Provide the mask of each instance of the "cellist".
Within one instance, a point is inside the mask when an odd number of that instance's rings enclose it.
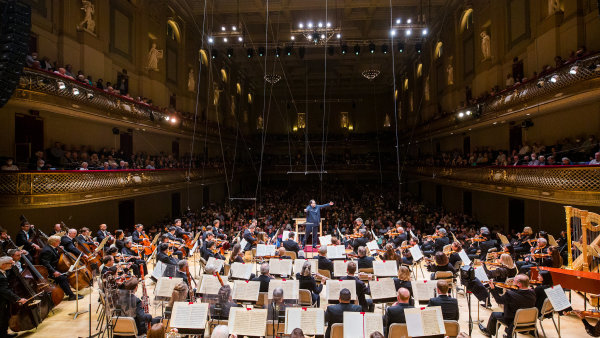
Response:
[[[143,242],[144,236],[143,225],[141,224],[137,224],[136,226],[135,224],[135,229],[132,233],[132,241],[136,244],[141,244],[142,240]]]
[[[90,235],[91,232],[88,227],[84,227],[79,230],[79,234],[75,239],[79,244],[84,243],[88,245],[91,248],[98,246],[99,243],[93,241],[93,240]]]
[[[82,254],[80,250],[76,248],[74,241],[77,235],[77,230],[75,229],[69,229],[66,235],[62,236],[60,241],[60,245],[65,249],[65,251],[69,252],[75,255],[75,257],[80,257],[78,256]]]
[[[7,256],[0,257],[0,337],[16,337],[17,333],[8,333],[9,318],[11,317],[9,305],[16,303],[23,305],[27,300],[18,296],[10,289],[7,277],[7,271],[11,269],[14,262],[12,258]]]
[[[71,290],[68,280],[67,276],[60,273],[57,269],[58,262],[60,257],[60,255],[57,250],[57,248],[61,242],[61,238],[57,236],[50,236],[47,243],[42,250],[40,254],[40,264],[44,266],[48,271],[49,275],[54,281],[54,282],[60,286],[68,297],[68,300],[75,300],[76,298],[75,294]],[[79,299],[83,298],[83,296],[79,294]]]
[[[181,226],[182,222],[181,223],[181,219],[175,219],[174,221],[174,225],[176,229],[175,232],[175,236],[178,238],[182,238],[183,240],[183,235],[191,236],[191,233],[184,230]]]

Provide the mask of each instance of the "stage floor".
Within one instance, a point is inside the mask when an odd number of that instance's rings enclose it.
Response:
[[[87,337],[89,333],[89,319],[91,314],[91,334],[96,333],[98,298],[98,292],[96,288],[93,290],[87,289],[82,292],[85,298],[79,301],[79,310],[89,310],[91,300],[91,313],[85,313],[80,315],[75,319],[69,314],[75,311],[76,301],[63,301],[54,309],[54,313],[44,320],[37,329],[20,333],[18,337],[43,337],[47,338],[78,337]],[[573,315],[561,317],[561,337],[584,337],[588,336],[580,319]],[[462,332],[468,332],[468,317],[469,312],[466,299],[462,293],[458,295],[460,311],[460,327]],[[502,311],[496,306],[489,310],[477,305],[473,296],[472,309],[472,315],[475,321],[478,317],[486,322],[491,311]],[[544,320],[543,324],[547,337],[559,337],[550,319]],[[583,297],[573,292],[572,301],[575,309],[583,310]],[[154,303],[151,296],[151,314],[156,317],[161,314],[160,302]],[[154,285],[147,276],[146,280],[148,293],[153,296]],[[472,337],[484,337],[474,323]],[[382,313],[382,305],[377,305],[375,312]],[[321,301],[321,307],[326,309],[326,301]],[[424,279],[419,270],[418,279]],[[138,288],[138,296],[141,296],[141,288]],[[540,338],[542,336],[542,332],[538,325]],[[191,272],[194,273],[194,267],[190,266]],[[589,319],[590,323],[594,323],[593,319]],[[428,273],[423,269],[426,277]],[[195,271],[199,271],[198,265]]]

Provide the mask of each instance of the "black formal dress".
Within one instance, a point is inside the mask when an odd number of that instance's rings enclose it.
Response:
[[[77,257],[81,254],[80,250],[76,248],[75,243],[73,239],[66,235],[61,237],[60,245],[64,248],[64,250],[70,253],[71,253]]]
[[[295,252],[297,257],[300,250],[301,250],[300,247],[297,242],[289,239],[283,242],[282,243],[283,248],[284,247],[286,251],[291,251]]]
[[[257,241],[252,232],[249,231],[251,230],[245,229],[243,235],[243,239],[247,240],[245,241],[247,242],[245,248],[244,246],[244,251],[246,251],[250,250],[255,247],[256,247]]]
[[[15,243],[18,247],[23,246],[23,249],[33,254],[34,253],[34,249],[32,244],[29,240],[33,235],[33,229],[31,229],[26,233],[25,231],[21,230],[18,232],[15,239]]]
[[[260,287],[259,292],[268,292],[269,287],[269,283],[271,279],[269,276],[265,275],[260,275],[256,277],[250,280],[253,281],[259,281],[260,283]]]
[[[366,299],[365,295],[370,294],[370,290],[368,286],[356,276],[346,276],[341,279],[344,280],[354,280],[356,283],[356,292],[357,298],[364,312],[372,312],[374,308],[374,305],[371,299]]]
[[[333,262],[326,257],[322,256],[318,256],[318,269],[321,270],[326,270],[330,271],[330,275],[333,276],[334,265]]]
[[[376,260],[372,257],[369,257],[365,256],[363,257],[359,257],[357,261],[357,267],[358,269],[373,268],[373,261]]]
[[[320,306],[320,298],[319,294],[320,294],[324,285],[317,285],[314,277],[310,276],[304,276],[297,272],[296,278],[299,282],[299,289],[305,289],[311,291],[312,300],[313,304],[316,303],[318,308]]]

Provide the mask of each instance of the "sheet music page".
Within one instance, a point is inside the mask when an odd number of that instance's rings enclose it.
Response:
[[[247,301],[258,301],[259,294],[260,288],[260,281],[247,281],[235,280],[234,283],[233,291],[232,295],[232,299],[236,300]]]
[[[430,281],[425,280],[423,281],[416,281],[411,282],[412,287],[413,289],[413,293],[415,300],[419,301],[420,300],[427,301],[435,296],[436,282],[432,280]]]
[[[506,245],[510,243],[505,235],[498,233],[498,236],[500,240],[503,245]]]
[[[359,312],[343,312],[343,338],[362,338],[369,337],[364,335],[364,321],[363,315]]]
[[[374,332],[379,332],[383,334],[383,319],[381,314],[375,313],[365,313],[363,318],[364,322],[364,328],[365,338],[368,338]]]
[[[272,279],[269,283],[268,295],[268,299],[273,299],[273,290],[279,287],[283,289],[283,299],[293,299],[297,300],[299,297],[299,280],[287,280]]]
[[[268,311],[267,309],[252,309],[233,307],[231,307],[228,323],[230,334],[234,334],[240,336],[265,336]]]
[[[301,273],[302,268],[305,262],[310,262],[311,266],[311,272],[314,273],[318,272],[318,263],[317,259],[297,259],[295,260],[294,261],[294,273]]]
[[[250,278],[252,271],[252,264],[247,264],[238,262],[234,262],[231,266],[230,271],[231,271],[231,275],[233,278],[237,278],[247,280]]]
[[[204,329],[207,321],[207,316],[209,307],[209,303],[197,303],[191,304],[188,302],[175,302],[173,306],[170,322],[170,327],[176,328],[193,329]]]
[[[159,280],[163,275],[163,274],[167,267],[167,265],[160,261],[157,261],[157,262],[152,272],[152,276],[157,280]]]
[[[379,277],[396,277],[398,273],[397,271],[398,271],[396,260],[380,261],[377,260],[373,262],[373,270],[375,275]]]
[[[328,245],[327,248],[327,258],[331,259],[335,259],[344,258],[345,252],[345,247],[342,245]]]
[[[292,272],[292,265],[293,261],[290,259],[285,259],[271,258],[269,261],[269,273],[279,275],[286,276],[290,276]]]
[[[547,288],[544,290],[553,307],[555,311],[561,311],[571,306],[571,304],[568,299],[561,285],[559,284],[549,288]]]
[[[373,254],[374,254],[379,250],[379,246],[376,240],[374,240],[367,243],[367,247],[372,255]]]
[[[293,307],[287,307],[285,317],[285,333],[290,334],[296,328],[301,328],[305,335],[323,335],[325,323],[324,320],[324,310],[319,308]]]
[[[248,243],[243,237],[240,243],[242,251],[243,249],[244,251]]]
[[[445,334],[445,328],[441,311],[441,307],[437,306],[433,307],[425,307],[405,309],[405,314],[406,322],[412,325],[407,325],[408,335],[413,337],[438,335]]]
[[[410,328],[407,324],[408,335],[413,336],[419,337],[420,336],[424,336],[424,324],[422,320],[420,308],[406,308],[404,311],[405,318],[407,323],[411,323]]]
[[[173,277],[162,277],[157,280],[157,283],[154,292],[156,297],[172,298],[171,297],[174,289],[176,285],[183,281],[183,278]]]
[[[225,263],[225,261],[220,259],[217,259],[213,257],[209,257],[209,258],[206,264],[208,266],[213,266],[215,267],[215,271],[221,271]]]
[[[353,280],[336,280],[332,279],[327,281],[326,285],[327,293],[327,300],[339,300],[340,289],[346,288],[350,290],[351,294],[351,300],[356,300],[356,282]]]
[[[200,288],[198,292],[202,294],[215,295],[217,295],[219,290],[221,287],[221,285],[216,276],[207,274],[204,274],[202,277]]]
[[[413,238],[418,238],[413,232],[412,230],[409,230],[410,234],[412,237]]]
[[[381,278],[381,279],[370,281],[369,285],[371,293],[371,297],[373,300],[382,299],[396,298],[395,284],[392,278]]]
[[[331,244],[331,235],[327,235],[325,236],[321,236],[319,237],[320,245],[323,246],[327,246]]]
[[[274,256],[276,250],[275,245],[272,245],[258,244],[256,250],[256,255],[254,255],[258,257],[267,256]]]
[[[334,266],[333,275],[334,276],[338,277],[347,275],[347,265],[349,261],[343,260],[334,260],[333,262]]]
[[[414,246],[409,249],[409,250],[413,258],[413,261],[418,261],[424,257],[423,253],[417,245]]]
[[[462,261],[464,265],[469,265],[471,264],[471,260],[470,259],[464,250],[461,250],[458,254]]]
[[[196,241],[192,249],[190,250],[189,255],[190,256],[192,256],[195,252],[198,247],[198,243],[200,243]]]
[[[484,266],[480,266],[476,268],[475,267],[474,273],[475,271],[475,277],[479,279],[481,282],[485,282],[489,281],[489,279],[483,267]]]

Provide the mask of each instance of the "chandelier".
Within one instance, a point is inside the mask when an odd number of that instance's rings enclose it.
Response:
[[[296,29],[291,29],[291,39],[295,41],[295,35],[301,35],[316,45],[322,45],[326,43],[335,35],[337,39],[341,39],[341,29],[337,27],[332,27],[332,23],[328,22],[324,24],[321,22],[314,24],[311,22],[305,23],[299,23]]]
[[[362,76],[371,81],[375,79],[380,73],[380,69],[379,65],[373,65],[375,64],[371,65],[370,65],[363,70],[362,75]]]
[[[266,74],[264,77],[266,81],[272,84],[273,85],[280,81],[281,77],[280,75],[274,74]]]

